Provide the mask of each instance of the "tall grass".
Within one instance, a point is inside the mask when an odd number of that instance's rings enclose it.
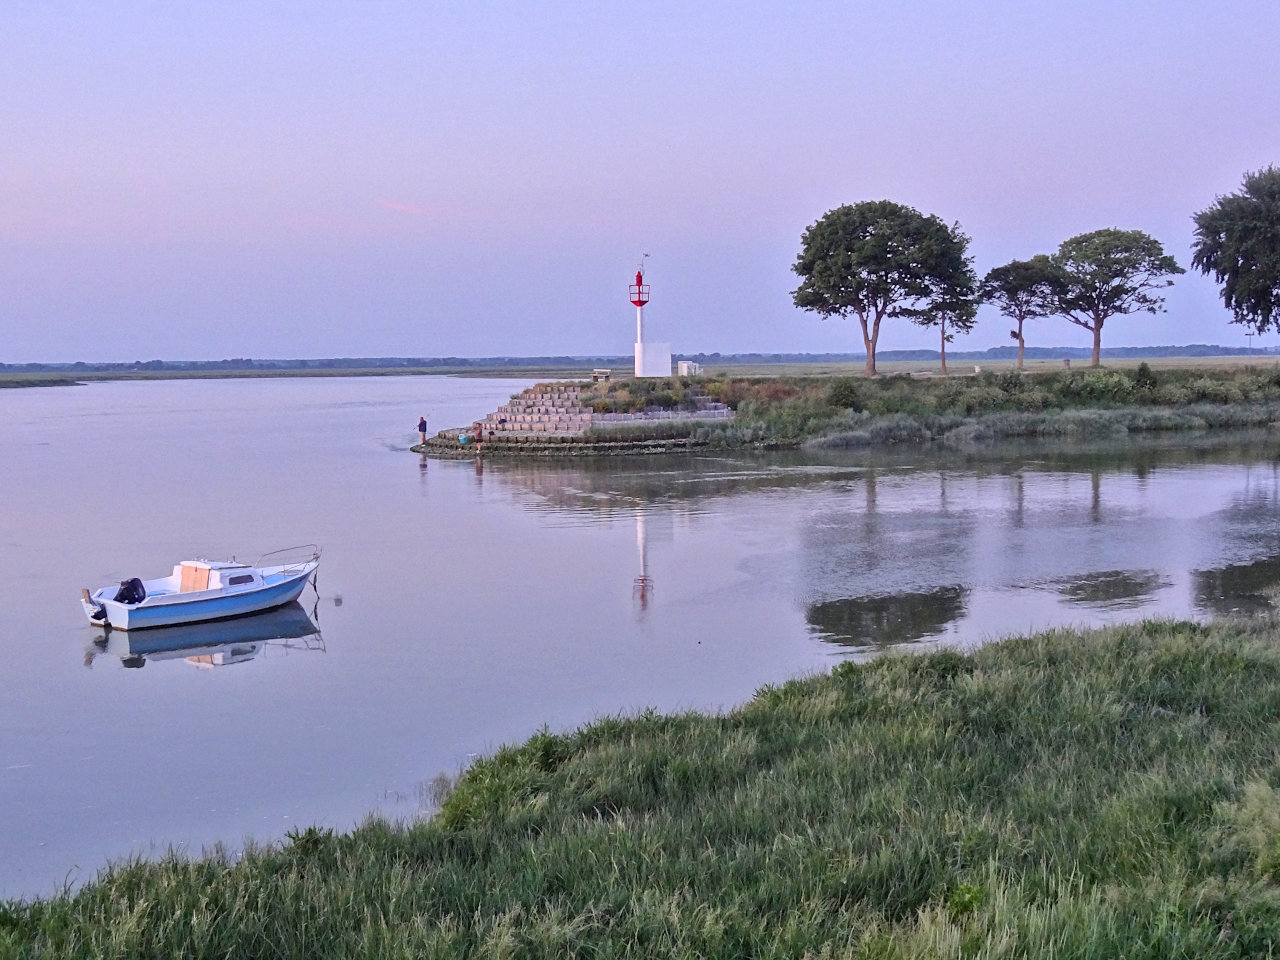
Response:
[[[735,422],[714,428],[708,434],[711,445],[790,444],[816,439],[820,447],[939,441],[958,444],[1013,437],[1099,437],[1141,432],[1265,426],[1280,420],[1280,369],[1264,368],[1153,370],[1145,363],[1132,370],[1094,369],[1023,374],[1013,371],[947,378],[879,377],[706,378],[680,381],[681,390],[702,390],[736,410]],[[664,380],[648,386],[649,396],[662,396],[670,387]],[[617,387],[625,397],[629,388]]]
[[[1105,409],[1130,406],[1155,407],[1180,407],[1193,404],[1258,405],[1280,402],[1280,368],[1188,369],[1154,371],[1143,363],[1133,370],[1094,369],[1021,374],[1014,370],[973,376],[916,378],[903,375],[868,379],[859,377],[750,379],[743,378],[706,381],[706,392],[739,410],[746,401],[769,406],[799,403],[882,416],[903,414],[918,418],[933,415],[974,416],[993,413],[1033,413],[1074,409]]]
[[[1258,957],[1272,955],[1280,932],[1280,652],[1274,622],[1248,625],[1157,622],[1091,632],[1060,631],[988,645],[969,655],[947,652],[842,664],[828,674],[764,689],[749,703],[727,714],[608,718],[565,735],[544,731],[477,764],[464,775],[433,820],[402,828],[372,821],[349,835],[306,829],[278,848],[114,867],[76,893],[0,907],[0,955],[51,957],[844,957]]]
[[[842,427],[836,427],[810,440],[809,445],[820,448],[847,448],[882,444],[935,441],[955,445],[1014,438],[1068,438],[1073,439],[1120,438],[1132,433],[1147,433],[1268,427],[1280,420],[1280,402],[1232,405],[1192,404],[1179,408],[1145,407],[1085,408],[1038,413],[1016,412],[964,417],[954,414],[934,414],[919,416],[897,414],[875,417],[865,414],[849,416]]]

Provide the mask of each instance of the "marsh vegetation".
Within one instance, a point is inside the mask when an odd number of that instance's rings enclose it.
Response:
[[[1030,373],[1009,369],[961,377],[736,377],[672,378],[668,380],[625,380],[595,387],[589,401],[598,412],[631,412],[650,408],[687,409],[692,395],[703,393],[735,410],[734,421],[718,425],[675,421],[638,427],[595,427],[590,432],[595,439],[638,437],[637,428],[664,440],[686,438],[708,446],[795,445],[806,441],[821,446],[853,446],[940,441],[955,444],[1024,437],[1115,437],[1128,433],[1264,427],[1280,420],[1280,367],[1156,368],[1144,363],[1127,369],[1100,368]]]

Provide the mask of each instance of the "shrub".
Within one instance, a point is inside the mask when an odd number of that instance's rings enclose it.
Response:
[[[1141,391],[1152,391],[1158,386],[1157,379],[1149,364],[1145,360],[1138,365],[1134,374],[1133,381],[1136,388]]]
[[[1063,378],[1060,385],[1060,391],[1063,396],[1079,402],[1091,403],[1106,402],[1118,403],[1131,400],[1134,390],[1133,382],[1121,372],[1103,368],[1073,373]]]
[[[852,377],[841,377],[832,380],[826,391],[826,402],[832,406],[856,410],[862,410],[862,401],[861,392],[858,381]]]
[[[1207,377],[1200,377],[1189,382],[1186,387],[1194,401],[1218,403],[1241,403],[1244,399],[1243,393],[1238,386],[1232,383]]]
[[[1016,394],[1021,393],[1025,386],[1025,381],[1021,371],[1014,369],[999,374],[995,379],[995,385],[1004,392],[1010,394]]]
[[[1161,405],[1180,406],[1192,402],[1192,393],[1187,387],[1174,383],[1167,383],[1158,387],[1153,391],[1152,398],[1154,402]]]
[[[1014,404],[1019,411],[1039,412],[1051,405],[1052,397],[1044,390],[1033,388],[1022,391],[1013,398]]]
[[[955,404],[957,408],[967,415],[973,415],[996,410],[1004,406],[1008,398],[997,386],[979,385],[965,390],[958,396]]]

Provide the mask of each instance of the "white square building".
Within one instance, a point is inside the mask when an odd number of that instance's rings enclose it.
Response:
[[[671,343],[653,342],[636,342],[635,347],[635,377],[670,377],[672,370]]]

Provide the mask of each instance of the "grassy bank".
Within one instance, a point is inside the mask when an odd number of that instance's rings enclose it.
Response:
[[[64,386],[76,385],[79,381],[70,376],[27,374],[0,374],[0,389],[9,388]]]
[[[1271,955],[1280,925],[1280,654],[1275,625],[1150,623],[1086,633],[1062,631],[989,645],[968,656],[950,652],[841,664],[831,674],[766,689],[731,714],[610,718],[564,736],[545,732],[477,764],[461,779],[434,820],[403,829],[372,822],[350,835],[303,830],[281,848],[112,869],[75,894],[0,908],[0,954],[51,957],[844,957],[1254,957]]]
[[[735,409],[732,423],[707,425],[672,422],[649,428],[657,439],[690,438],[706,446],[785,445],[861,446],[892,443],[963,443],[1023,437],[1114,436],[1128,433],[1262,427],[1280,421],[1280,368],[1265,367],[1155,369],[1145,363],[1123,370],[1107,368],[1023,373],[1012,370],[957,377],[712,377],[641,381],[627,380],[591,387],[590,402],[597,412],[630,412],[648,407],[681,408],[691,390],[701,391]],[[614,440],[615,427],[593,428],[592,436]]]

